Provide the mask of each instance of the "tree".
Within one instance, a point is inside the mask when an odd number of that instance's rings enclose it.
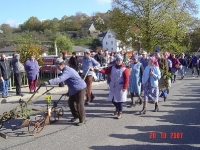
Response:
[[[41,31],[45,32],[43,31],[47,30],[51,30],[51,20],[47,19],[49,20],[43,20],[41,23]]]
[[[68,53],[72,53],[73,49],[73,44],[69,36],[66,34],[63,35],[59,33],[57,33],[53,39],[53,41],[55,41],[57,46],[58,52],[61,53],[64,51],[66,51]],[[54,42],[50,51],[52,54],[54,51],[53,46],[54,48]]]
[[[51,28],[50,29],[54,32],[60,31],[59,26],[60,28],[59,20],[57,18],[53,18],[53,20],[51,20],[50,24]]]
[[[184,48],[183,41],[186,34],[188,28],[193,19],[192,15],[196,12],[196,6],[194,2],[195,1],[181,0],[125,0],[113,0],[112,6],[121,10],[127,18],[133,22],[131,26],[139,28],[142,37],[141,39],[143,48],[150,52],[154,51],[156,46],[164,46],[166,50],[176,51],[177,53]],[[125,23],[122,27],[126,26]]]
[[[21,25],[22,30],[23,28],[23,32],[24,30],[35,31],[40,31],[41,29],[41,21],[36,17],[30,17],[23,25]]]
[[[20,55],[20,60],[23,64],[31,55],[34,55],[36,60],[38,61],[38,63],[40,66],[43,65],[43,61],[41,56],[44,52],[44,49],[42,47],[40,42],[36,39],[32,38],[33,37],[29,34],[25,39],[24,37],[20,43],[16,45],[16,50]]]
[[[63,31],[69,31],[70,23],[69,17],[67,17],[66,15],[62,17],[60,21],[60,30]]]

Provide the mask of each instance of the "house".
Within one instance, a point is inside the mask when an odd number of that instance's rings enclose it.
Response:
[[[78,31],[66,31],[67,34],[71,35],[72,38],[76,38],[78,34]]]
[[[80,55],[84,55],[84,50],[86,49],[90,49],[90,47],[84,46],[86,47],[77,46],[73,46],[73,52],[77,52],[75,53],[80,56]]]
[[[102,32],[99,36],[99,40],[101,43],[104,50],[108,50],[110,52],[118,52],[123,50],[127,51],[131,51],[132,49],[129,47],[123,46],[123,44],[120,40],[116,39],[116,33],[111,30],[107,30],[109,31]]]
[[[13,54],[14,53],[17,51],[16,46],[15,48],[12,44],[11,46],[8,46],[0,49],[0,54],[5,54],[7,58],[8,57],[11,57]],[[46,46],[41,46],[42,49],[46,52],[48,52],[48,47]]]
[[[92,32],[96,32],[96,30],[93,23],[89,24],[83,24],[81,28],[86,30],[90,32],[91,33]]]
[[[13,55],[13,52],[14,54],[16,50],[14,46],[8,46],[0,49],[0,54],[5,54],[7,58],[8,57]]]
[[[101,43],[104,50],[108,50],[110,52],[116,52],[121,51],[118,45],[119,45],[119,41],[116,39],[116,35],[115,32],[114,32],[110,30],[103,32],[99,35],[99,40]]]

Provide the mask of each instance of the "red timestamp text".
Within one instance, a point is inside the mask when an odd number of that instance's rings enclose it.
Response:
[[[149,137],[150,139],[154,139],[158,138],[165,139],[169,138],[172,139],[182,139],[183,137],[183,132],[172,132],[168,133],[164,132],[149,132]]]

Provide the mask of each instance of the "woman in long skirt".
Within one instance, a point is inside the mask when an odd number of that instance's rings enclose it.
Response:
[[[126,102],[127,98],[127,90],[129,82],[129,72],[127,68],[123,65],[123,58],[121,55],[117,54],[116,57],[116,63],[115,65],[110,67],[106,69],[101,70],[101,73],[106,74],[110,74],[111,79],[110,86],[109,100],[113,103],[116,109],[114,115],[117,115],[117,119],[123,118],[122,117],[123,103]]]
[[[148,61],[148,65],[145,69],[142,78],[142,85],[144,88],[144,93],[143,108],[140,114],[145,114],[146,112],[146,108],[148,100],[151,99],[154,101],[155,105],[155,110],[153,111],[157,112],[159,110],[158,106],[159,92],[159,86],[158,88],[159,81],[160,77],[161,79],[161,74],[160,70],[158,66],[158,63],[155,57],[150,57]]]
[[[141,82],[142,76],[144,69],[142,63],[141,64],[138,60],[138,55],[134,55],[132,59],[133,61],[130,65],[130,73],[131,71],[130,76],[129,86],[131,97],[131,103],[130,107],[131,107],[135,106],[135,102],[134,97],[139,97],[139,99],[138,99],[140,104],[142,104],[141,91]]]

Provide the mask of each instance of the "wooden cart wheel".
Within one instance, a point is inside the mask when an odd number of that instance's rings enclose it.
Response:
[[[29,125],[28,128],[29,133],[33,135],[39,134],[43,129],[45,125],[45,118],[41,115],[36,115],[33,119],[29,121]]]
[[[0,121],[0,130],[3,126],[3,118],[1,118]]]
[[[3,116],[1,119],[2,122],[9,122],[7,121],[11,120],[11,113],[5,112],[4,112],[2,116]]]
[[[52,107],[51,111],[50,122],[54,122],[60,120],[60,119],[63,115],[64,114],[63,109],[62,107]]]

